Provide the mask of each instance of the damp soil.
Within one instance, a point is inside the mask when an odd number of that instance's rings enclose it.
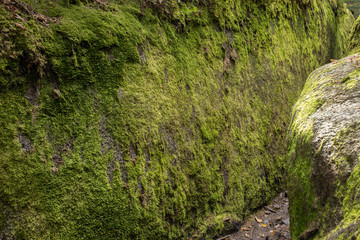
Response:
[[[290,220],[288,210],[288,203],[287,192],[282,193],[276,198],[268,205],[259,210],[247,219],[247,220],[241,227],[237,233],[219,238],[218,240],[282,240],[287,240],[291,239],[289,226],[290,224]]]

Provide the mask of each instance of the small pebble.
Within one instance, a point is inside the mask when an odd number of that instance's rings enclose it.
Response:
[[[290,223],[290,219],[289,218],[282,221],[282,223],[286,225],[289,225]]]
[[[265,205],[264,209],[271,212],[275,213],[276,211],[270,207],[266,206]]]

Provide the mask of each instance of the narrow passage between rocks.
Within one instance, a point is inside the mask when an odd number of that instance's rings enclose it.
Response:
[[[243,224],[237,233],[220,238],[217,240],[254,240],[258,239],[269,240],[287,240],[291,239],[289,226],[290,224],[288,209],[289,204],[288,203],[287,192],[282,193],[269,204],[249,217],[247,221]]]

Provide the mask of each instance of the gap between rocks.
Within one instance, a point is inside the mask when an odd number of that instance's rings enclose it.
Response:
[[[288,209],[289,203],[288,204],[287,192],[283,192],[277,197],[268,205],[262,208],[250,216],[246,221],[240,228],[236,233],[219,238],[216,240],[284,240],[291,240],[290,229],[290,221]]]

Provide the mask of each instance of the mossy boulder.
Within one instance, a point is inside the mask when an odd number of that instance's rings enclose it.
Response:
[[[297,237],[300,235],[299,239],[359,239],[360,233],[360,215],[358,202],[359,196],[359,190],[360,124],[360,55],[353,55],[339,60],[336,60],[314,71],[309,77],[302,93],[293,110],[293,118],[289,132],[288,175],[288,186],[290,205],[291,228],[293,237]]]
[[[341,1],[330,0],[296,1],[200,1],[148,1],[19,1],[7,0],[0,3],[0,150],[0,238],[31,239],[176,239],[216,237],[220,232],[234,230],[251,211],[263,205],[285,188],[285,175],[286,131],[292,105],[298,96],[309,73],[331,59],[347,54],[346,41],[353,18]]]

